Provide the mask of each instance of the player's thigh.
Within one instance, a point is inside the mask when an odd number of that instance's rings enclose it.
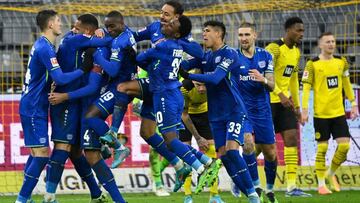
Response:
[[[211,131],[208,117],[208,113],[206,111],[205,113],[195,114],[189,114],[189,115],[201,137],[205,138],[207,140],[213,140],[213,136]]]
[[[210,121],[210,126],[212,133],[214,141],[216,151],[219,151],[221,147],[222,148],[223,148],[222,152],[223,151],[225,150],[226,142],[227,127],[226,126],[227,122],[225,121]]]
[[[248,121],[244,113],[240,112],[234,112],[227,121],[226,127],[227,127],[226,141],[233,141],[237,143],[242,146],[244,143],[244,134],[245,130],[244,125]]]
[[[330,119],[324,118],[318,118],[314,117],[314,122],[315,136],[315,140],[319,142],[326,141],[330,139],[331,129],[330,127],[331,123]]]
[[[168,132],[175,132],[177,131],[179,126],[181,126],[181,117],[183,105],[183,98],[181,93],[179,89],[172,89],[174,90],[169,90],[154,94],[153,97],[155,117],[159,130],[163,135]]]
[[[102,94],[94,103],[96,106],[101,112],[101,116],[105,118],[109,115],[112,114],[114,108],[115,100],[115,96],[113,92],[109,90]]]
[[[275,142],[275,136],[273,124],[270,116],[258,117],[260,116],[255,116],[250,118],[251,122],[255,136],[255,143],[258,144],[274,144]]]
[[[143,139],[147,139],[154,135],[156,132],[156,123],[154,119],[150,119],[145,117],[141,117],[140,135]]]
[[[68,144],[69,145],[74,144],[78,141],[79,129],[81,113],[81,107],[79,102],[67,102],[52,106],[51,106],[50,110],[50,114],[52,130],[51,139],[53,142],[60,143]],[[58,144],[58,147],[62,149],[65,148],[70,150],[70,147],[63,145]]]
[[[20,115],[24,136],[25,147],[34,148],[43,147],[47,147],[49,146],[48,125],[48,119],[44,117],[31,117]]]
[[[117,85],[117,91],[133,96],[137,97],[141,97],[141,87],[139,82],[138,80],[140,79],[135,79],[137,80],[134,80],[123,82]]]
[[[350,134],[348,125],[346,119],[345,115],[343,116],[337,117],[331,120],[331,126],[330,124],[331,132],[333,139],[340,140],[340,139],[344,139],[345,142],[350,139]]]
[[[99,135],[95,133],[96,132],[92,129],[88,128],[82,130],[83,132],[80,136],[80,145],[83,150],[100,150],[102,145],[101,144],[99,140]]]

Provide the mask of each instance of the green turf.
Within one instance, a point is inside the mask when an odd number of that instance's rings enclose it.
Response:
[[[310,198],[285,198],[284,192],[278,192],[276,193],[278,201],[281,203],[360,203],[360,191],[343,191],[339,193],[335,193],[331,195],[323,196],[318,195],[314,192],[310,192],[314,195]],[[183,203],[183,193],[173,193],[168,197],[157,197],[151,193],[129,193],[123,195],[126,200],[130,203]],[[57,195],[57,198],[60,203],[89,203],[89,195]],[[237,199],[228,192],[220,193],[225,203],[245,203],[248,201],[243,197]],[[194,203],[207,203],[209,200],[209,193],[202,193],[199,195],[194,195],[193,198]],[[13,203],[16,197],[14,196],[0,196],[0,203]],[[37,195],[32,198],[38,203],[41,203],[42,199],[42,196]]]

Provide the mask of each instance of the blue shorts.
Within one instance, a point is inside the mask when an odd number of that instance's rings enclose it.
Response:
[[[80,118],[81,116],[81,105],[77,102],[66,102],[50,107],[50,117],[52,129],[51,140],[54,142],[73,144],[79,143]]]
[[[82,130],[80,142],[81,146],[82,149],[95,150],[100,150],[102,145],[100,142],[99,137],[100,136],[96,134],[93,129],[91,129],[84,127]]]
[[[274,144],[275,142],[275,133],[271,115],[270,113],[270,116],[251,116],[251,114],[249,114],[249,120],[253,129],[253,131],[252,131],[255,135],[255,143],[258,144]]]
[[[178,132],[179,128],[184,128],[181,121],[181,117],[184,105],[184,99],[180,90],[181,89],[175,88],[177,89],[166,90],[162,92],[158,93],[153,93],[154,110],[156,118],[157,125],[159,130],[162,134],[173,131]]]
[[[140,99],[144,101],[143,102],[141,109],[140,116],[143,118],[149,119],[155,121],[155,117],[153,105],[153,95],[151,91],[150,93],[149,86],[149,79],[147,78],[142,78],[140,79],[135,79],[137,80],[140,87],[141,92]]]
[[[49,146],[48,125],[48,118],[46,117],[30,117],[22,115],[20,115],[24,136],[25,146],[28,147],[47,147]]]
[[[216,121],[210,121],[210,125],[213,135],[216,150],[217,150],[221,147],[226,145],[226,141],[231,140],[235,141],[242,145],[244,144],[244,124],[246,119],[246,115],[244,113],[238,112],[233,112],[228,120]]]
[[[95,100],[94,104],[100,109],[102,116],[103,117],[105,118],[113,112],[115,103],[115,98],[114,94],[110,91],[107,91],[101,95],[97,100]]]

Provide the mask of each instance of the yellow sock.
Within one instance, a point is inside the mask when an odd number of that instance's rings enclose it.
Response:
[[[217,158],[215,147],[215,145],[213,144],[209,144],[209,148],[205,153],[208,157],[213,158]],[[218,193],[218,178],[213,185],[209,188],[210,196],[217,195]]]
[[[321,187],[325,185],[325,174],[326,168],[325,157],[328,147],[328,143],[319,143],[318,145],[316,157],[315,164],[315,168],[319,187]]]
[[[287,190],[290,191],[295,188],[296,188],[296,179],[298,164],[298,152],[297,147],[284,147],[284,159],[286,166],[287,187]]]
[[[211,158],[217,158],[217,156],[215,146],[214,144],[209,144],[209,148],[208,149],[205,153],[205,155],[206,155]]]
[[[191,189],[192,179],[192,175],[190,174],[185,180],[184,185],[183,183],[184,191],[185,195],[191,195],[192,193]]]
[[[333,158],[332,161],[330,168],[330,174],[332,177],[335,173],[335,172],[344,161],[346,160],[348,151],[349,151],[350,145],[350,143],[339,143],[336,150]]]

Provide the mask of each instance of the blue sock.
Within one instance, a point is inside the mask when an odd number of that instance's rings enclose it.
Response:
[[[171,150],[181,159],[189,165],[196,170],[197,170],[202,166],[204,166],[201,163],[195,156],[191,151],[187,145],[183,143],[178,139],[173,139],[170,143]]]
[[[208,162],[212,159],[203,153],[197,150],[191,146],[189,145],[187,145],[191,151],[195,156],[202,164],[205,164],[210,163]]]
[[[246,189],[239,178],[234,178],[237,172],[235,165],[233,165],[232,161],[225,155],[224,155],[220,157],[220,158],[229,175],[232,179],[236,186],[239,188],[241,192],[247,196],[248,195]]]
[[[237,171],[234,178],[237,179],[238,176],[240,180],[246,189],[248,195],[254,192],[255,192],[255,188],[254,188],[250,174],[247,168],[247,166],[244,160],[240,155],[238,150],[228,150],[226,154],[227,156],[232,162],[236,168],[236,172]]]
[[[120,102],[116,102],[116,105],[115,103],[114,108],[112,116],[112,121],[111,128],[110,128],[112,131],[117,133],[122,122],[125,114],[127,110],[127,104],[124,104]]]
[[[82,179],[82,180],[86,182],[86,183],[89,188],[91,194],[91,198],[94,199],[100,197],[102,192],[101,192],[92,172],[91,167],[84,156],[83,154],[80,158],[73,160],[72,161],[73,164],[77,172]]]
[[[26,173],[27,170],[32,161],[33,157],[31,154],[30,154],[27,160],[27,161],[24,166],[24,172]]]
[[[242,153],[243,158],[245,161],[247,165],[252,181],[254,186],[260,186],[259,175],[258,177],[257,162],[255,152],[254,152],[250,154],[248,154]]]
[[[146,140],[145,140],[149,145],[153,147],[153,149],[157,152],[167,160],[169,161],[172,166],[176,165],[180,160],[176,155],[167,148],[164,140],[161,136],[156,133],[155,134]]]
[[[93,118],[89,118],[85,119],[85,121],[89,128],[93,129],[95,133],[101,136],[102,136],[108,132],[109,131],[109,127],[108,126],[103,119],[96,117],[91,117]]]
[[[56,191],[57,186],[60,181],[64,169],[64,165],[69,156],[69,152],[62,150],[54,149],[50,158],[47,169],[46,178],[46,192],[51,193],[55,193]]]
[[[121,202],[125,203],[125,202],[115,182],[114,177],[111,171],[103,159],[102,159],[92,166],[93,171],[94,170],[99,181],[108,192],[112,198],[113,201],[116,202]]]
[[[38,181],[38,179],[42,171],[47,163],[49,159],[48,157],[33,157],[31,163],[30,163],[24,176],[24,181],[21,189],[17,198],[17,201],[24,202],[26,202],[30,197],[32,192],[36,185]]]
[[[277,161],[276,159],[273,161],[269,161],[265,160],[264,168],[266,177],[266,182],[267,184],[266,189],[269,190],[273,190],[273,188],[276,176],[277,165]]]

